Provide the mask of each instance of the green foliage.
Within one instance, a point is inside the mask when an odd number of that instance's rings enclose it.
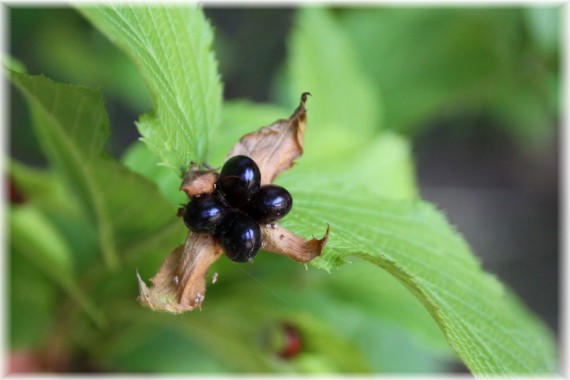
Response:
[[[392,8],[368,8],[348,9],[339,14],[338,20],[345,30],[370,81],[382,89],[385,127],[409,134],[416,134],[437,116],[445,116],[453,109],[490,113],[499,120],[498,125],[507,129],[525,145],[535,144],[548,138],[553,131],[549,128],[552,112],[557,110],[558,100],[550,95],[553,91],[544,83],[550,81],[558,65],[549,56],[541,53],[521,37],[520,30],[530,28],[542,45],[551,43],[559,33],[556,20],[560,10],[554,7],[543,7],[529,11],[526,24],[521,8]]]
[[[17,190],[26,198],[32,198],[34,203],[44,205],[55,204],[57,208],[61,211],[69,209],[74,204],[66,201],[69,194],[65,193],[66,189],[61,179],[46,171],[32,168],[13,160],[9,162],[10,178]]]
[[[313,166],[320,170],[326,162],[336,168],[338,164],[355,154],[370,139],[376,128],[380,127],[377,108],[378,96],[362,74],[348,40],[335,23],[328,12],[319,8],[308,8],[299,10],[295,28],[290,38],[288,48],[287,75],[286,80],[289,85],[287,95],[290,104],[296,104],[300,93],[309,89],[314,98],[310,100],[308,120],[311,126],[306,135],[305,145],[307,153],[304,157],[304,164]]]
[[[83,21],[74,9],[58,9],[50,16],[61,21],[57,23],[48,23],[32,37],[37,41],[36,49],[37,59],[45,62],[46,72],[53,73],[53,78],[65,82],[78,83],[101,89],[105,94],[107,103],[113,100],[121,100],[138,112],[151,108],[150,98],[140,74],[136,69],[132,61],[102,35],[93,33],[92,28],[86,23],[86,27],[78,28],[76,24]],[[36,25],[28,25],[27,30],[32,31]],[[66,41],[58,44],[57,41]],[[120,82],[115,78],[121,78]]]
[[[297,14],[295,27],[289,41],[288,64],[290,89],[289,96],[292,104],[296,104],[302,91],[310,91],[315,98],[310,107],[311,124],[317,136],[326,128],[328,134],[339,128],[346,129],[349,125],[353,134],[348,142],[364,142],[375,129],[380,127],[379,116],[378,95],[375,88],[370,86],[359,65],[349,40],[340,28],[336,25],[329,12],[319,8],[302,8]],[[307,151],[314,146],[309,137],[307,143]],[[316,142],[315,136],[312,142]]]
[[[151,153],[147,145],[141,142],[136,142],[129,147],[122,159],[124,165],[134,172],[139,174],[154,182],[158,187],[164,197],[173,205],[177,207],[181,204],[187,201],[187,196],[179,190],[181,181],[179,177],[165,166],[161,165],[159,160]]]
[[[29,203],[10,207],[12,307],[21,314],[42,304],[46,309],[26,324],[12,315],[13,347],[42,347],[48,336],[21,333],[27,328],[36,333],[46,324],[66,331],[63,339],[103,369],[115,371],[175,372],[389,373],[441,372],[458,355],[475,375],[545,374],[555,371],[555,348],[549,331],[513,295],[483,269],[462,238],[434,207],[418,199],[410,145],[404,137],[385,129],[406,130],[441,108],[457,80],[475,85],[499,57],[483,54],[490,59],[471,63],[481,51],[496,50],[486,36],[470,36],[461,21],[453,21],[453,12],[385,10],[372,12],[342,11],[338,20],[326,9],[301,9],[289,45],[286,98],[296,102],[301,92],[311,90],[304,157],[277,181],[292,192],[296,205],[283,224],[303,236],[320,235],[328,222],[332,231],[324,254],[306,267],[262,251],[250,267],[220,260],[211,269],[221,275],[217,283],[209,285],[205,310],[178,317],[151,312],[136,305],[135,268],[146,278],[152,276],[165,255],[184,240],[184,226],[176,216],[176,207],[186,199],[178,190],[180,175],[192,160],[220,167],[227,152],[241,135],[289,115],[293,108],[242,101],[227,102],[221,111],[221,87],[211,46],[213,34],[201,11],[195,8],[107,6],[80,10],[84,15],[132,58],[152,93],[154,109],[137,123],[145,143],[134,143],[119,162],[109,159],[103,147],[109,134],[107,116],[100,93],[83,87],[60,84],[43,77],[10,72],[11,80],[25,96],[34,114],[34,128],[51,168],[46,171],[33,170],[12,161],[10,175]],[[395,55],[411,54],[406,44],[419,29],[411,28],[396,36],[381,32],[413,21],[431,29],[433,39],[417,49],[418,62],[409,62],[409,67],[397,67]],[[303,338],[303,350],[294,360],[282,360],[277,356],[284,320],[295,325]],[[446,66],[427,53],[439,50],[456,52],[466,67],[450,67],[446,81],[430,75]],[[491,23],[493,33],[512,34],[510,27],[495,21],[517,19],[519,13],[507,11]],[[551,42],[541,13],[530,15],[544,47]],[[364,55],[362,39],[365,31],[379,37],[374,48]],[[29,278],[32,286],[42,288],[32,305],[22,287]],[[490,22],[483,12],[473,12],[468,25]],[[411,77],[386,75],[397,71],[416,73]],[[397,36],[404,52],[389,47]],[[82,311],[78,313],[66,301],[67,297]],[[423,71],[417,65],[425,57]],[[493,82],[487,76],[483,88]],[[85,322],[84,314],[96,323]]]
[[[78,86],[58,84],[44,77],[11,72],[11,79],[27,98],[32,108],[35,119],[34,125],[46,155],[58,170],[81,204],[83,210],[97,230],[102,253],[106,263],[111,268],[116,268],[119,264],[119,253],[146,236],[148,231],[157,230],[170,221],[175,212],[173,207],[166,205],[155,187],[117,163],[104,157],[103,144],[108,134],[108,119],[100,96],[97,92]],[[155,199],[151,210],[141,207],[145,199]]]
[[[135,63],[144,79],[151,93],[154,107],[154,112],[142,116],[137,125],[143,140],[154,154],[161,159],[162,164],[166,165],[182,176],[192,161],[201,162],[205,160],[210,139],[210,135],[218,125],[222,98],[222,89],[217,71],[217,64],[211,50],[213,34],[209,25],[201,11],[192,7],[181,8],[144,6],[108,5],[94,8],[90,7],[82,8],[81,12],[111,40],[127,53]]]
[[[45,217],[34,208],[30,207],[20,207],[10,212],[9,220],[13,242],[13,248],[25,256],[73,298],[95,322],[102,326],[105,322],[100,310],[96,307],[77,285],[75,281],[72,265],[72,253],[67,243]]]
[[[318,267],[329,269],[337,266],[351,255],[365,259],[387,270],[406,285],[426,307],[443,330],[449,342],[469,368],[476,374],[527,374],[548,373],[554,370],[553,340],[543,326],[518,307],[513,307],[511,296],[496,279],[483,272],[466,244],[433,207],[421,202],[391,202],[378,199],[364,190],[326,179],[316,180],[314,176],[290,175],[284,183],[291,192],[296,202],[296,211],[284,222],[295,231],[307,235],[319,229],[325,220],[331,227],[330,240],[324,255],[310,262]]]
[[[9,295],[9,309],[7,316],[10,327],[9,334],[9,347],[13,350],[39,349],[48,336],[50,331],[48,327],[53,323],[58,305],[61,300],[60,293],[53,281],[38,268],[32,265],[21,253],[11,255],[9,262],[10,275],[7,284],[10,290]],[[10,252],[16,252],[16,248],[11,245]]]
[[[23,64],[18,60],[10,56],[5,56],[2,63],[4,67],[11,70],[22,73],[26,72],[26,70]]]
[[[413,165],[408,142],[396,134],[388,132],[377,133],[381,129],[380,114],[380,97],[376,89],[364,75],[348,38],[327,10],[319,8],[305,8],[299,10],[294,31],[290,38],[288,68],[289,98],[297,101],[303,85],[310,89],[315,99],[310,99],[308,119],[310,127],[306,132],[305,155],[297,166],[298,170],[333,177],[340,177],[365,184],[368,189],[383,197],[408,198],[417,196]]]
[[[417,197],[417,189],[415,179],[415,173],[410,145],[407,140],[396,134],[387,131],[370,138],[366,144],[362,144],[350,154],[342,155],[333,155],[325,152],[324,144],[313,153],[307,152],[307,162],[300,160],[297,171],[311,174],[327,176],[331,178],[342,178],[349,182],[359,183],[368,190],[378,196],[386,198],[407,199]],[[342,138],[335,142],[341,146]],[[349,134],[349,127],[344,131]],[[328,141],[333,145],[333,141]]]

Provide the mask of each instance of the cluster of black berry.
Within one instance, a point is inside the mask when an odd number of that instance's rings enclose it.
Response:
[[[292,209],[292,198],[289,192],[282,187],[275,185],[260,185],[261,175],[258,166],[250,157],[239,155],[228,159],[222,169],[213,192],[194,196],[184,208],[183,215],[184,222],[189,229],[195,232],[213,235],[231,260],[238,262],[250,261],[254,258],[261,246],[261,231],[258,223],[272,223],[284,217]]]

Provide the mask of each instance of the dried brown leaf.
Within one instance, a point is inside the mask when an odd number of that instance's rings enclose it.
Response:
[[[328,226],[324,237],[321,239],[315,239],[307,240],[297,235],[277,224],[267,225],[261,227],[263,242],[263,249],[270,252],[286,256],[296,261],[305,263],[310,261],[321,254],[324,247],[328,239],[330,228]]]
[[[206,170],[202,170],[193,162],[185,175],[182,183],[180,187],[180,190],[185,192],[189,198],[200,194],[211,193],[214,189],[214,185],[219,175],[212,169]]]
[[[153,285],[149,288],[137,273],[140,293],[138,299],[141,304],[154,310],[165,311],[176,314],[192,310],[196,307],[200,308],[205,296],[206,288],[206,276],[208,268],[220,257],[222,250],[212,236],[189,232],[186,244],[175,249],[164,261],[159,271],[151,280]]]
[[[237,155],[243,155],[248,156],[254,160],[260,169],[262,185],[272,183],[279,174],[293,165],[294,160],[303,154],[304,133],[306,125],[306,111],[305,104],[308,93],[302,93],[300,105],[289,119],[284,119],[278,120],[270,125],[263,127],[256,131],[243,136],[226,157],[226,160]]]

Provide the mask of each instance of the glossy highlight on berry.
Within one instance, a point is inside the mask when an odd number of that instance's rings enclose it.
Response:
[[[192,198],[188,204],[184,207],[183,214],[183,218],[184,222],[189,229],[195,232],[209,234],[214,234],[222,221],[226,215],[228,211],[227,207],[222,203],[215,193],[211,194],[203,194]]]
[[[259,225],[248,215],[239,211],[234,211],[227,215],[221,223],[218,234],[216,235],[218,242],[222,247],[227,257],[236,262],[245,262],[252,261],[257,254],[261,246],[261,231]]]
[[[233,206],[240,208],[246,205],[247,203],[260,188],[261,174],[257,164],[249,157],[241,155],[237,155],[228,159],[222,168],[217,184],[218,187],[223,194],[228,203]]]
[[[248,204],[245,211],[254,219],[260,223],[271,223],[279,220],[288,214],[292,208],[293,202],[291,194],[283,187],[275,185],[266,185],[261,187],[257,194],[254,196]]]

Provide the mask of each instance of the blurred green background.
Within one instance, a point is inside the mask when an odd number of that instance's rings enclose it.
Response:
[[[363,74],[379,93],[372,100],[383,127],[410,139],[421,197],[438,205],[468,241],[486,269],[506,282],[558,333],[558,273],[558,138],[560,118],[560,45],[561,15],[559,7],[442,8],[330,8],[331,17],[344,33]],[[18,244],[11,244],[9,263],[9,344],[13,368],[44,371],[113,372],[261,372],[420,373],[465,371],[422,306],[399,282],[365,263],[346,265],[332,275],[270,255],[260,255],[252,266],[237,267],[221,260],[215,267],[221,279],[209,288],[204,310],[178,318],[150,312],[135,304],[137,292],[133,265],[92,288],[96,301],[115,311],[109,330],[97,330]],[[133,122],[152,107],[142,79],[128,59],[72,9],[9,7],[10,54],[23,63],[31,74],[43,74],[57,81],[82,84],[102,89],[113,132],[106,148],[117,159],[139,137]],[[294,8],[204,8],[215,30],[215,46],[226,100],[243,99],[277,104],[289,110],[293,105],[287,97],[287,60],[291,34],[299,20]],[[28,109],[19,93],[10,88],[10,156],[25,164],[44,169],[47,164],[32,129]],[[93,237],[74,221],[48,209],[48,216],[72,250],[85,254],[76,264],[85,284],[90,284],[89,258],[97,255]],[[175,241],[160,254],[150,254],[132,264],[151,277]],[[286,326],[292,326],[302,343],[302,350],[291,358],[281,358],[288,336]],[[339,63],[321,58],[323,70]],[[244,292],[257,302],[239,302]],[[326,43],[326,39],[319,35],[316,43]],[[49,187],[49,178],[41,186]]]

